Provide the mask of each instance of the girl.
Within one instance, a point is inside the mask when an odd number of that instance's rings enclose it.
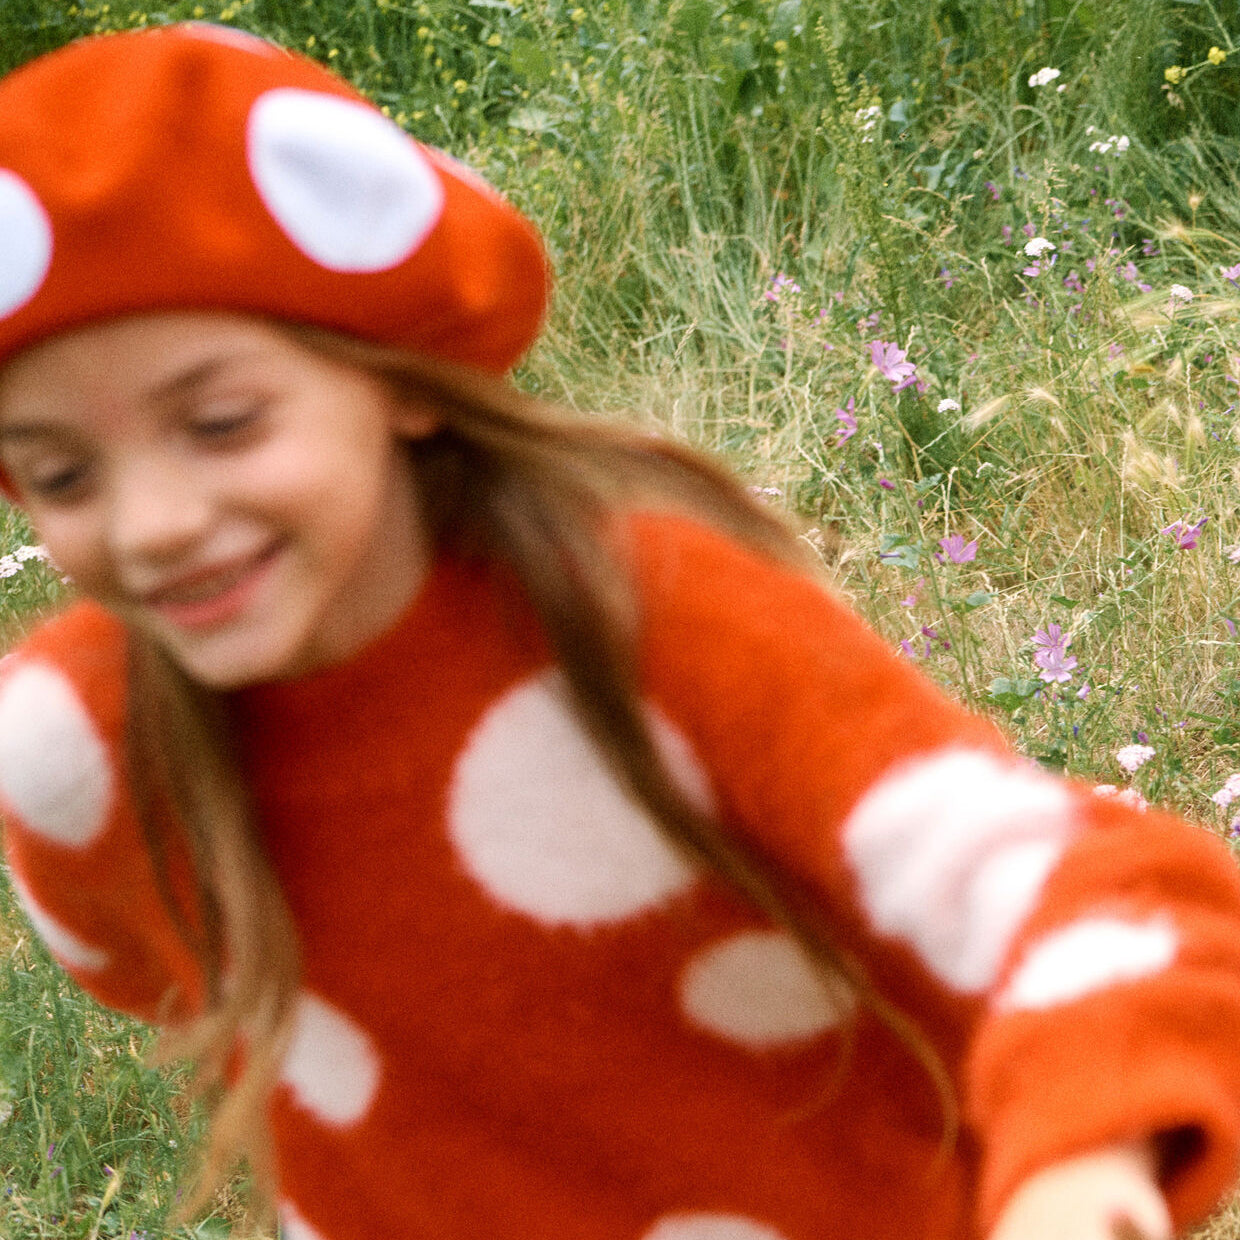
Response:
[[[1103,1240],[1140,1231],[1160,1240],[1212,1207],[1233,1176],[1240,1140],[1240,885],[1223,847],[1209,835],[1054,781],[1011,755],[987,725],[950,705],[808,578],[788,533],[707,463],[650,437],[558,420],[502,378],[537,333],[548,288],[543,255],[531,228],[484,183],[411,140],[320,67],[234,31],[193,24],[84,41],[37,60],[0,83],[0,448],[5,484],[86,598],[27,641],[0,669],[0,781],[12,878],[31,918],[67,970],[104,1001],[159,1023],[227,1089],[215,1111],[205,1184],[245,1151],[272,1186],[289,1240],[821,1240],[825,1237]]]

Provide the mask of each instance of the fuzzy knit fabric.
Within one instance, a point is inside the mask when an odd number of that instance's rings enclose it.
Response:
[[[956,1081],[966,1126],[943,1164],[943,1116],[929,1077],[905,1045],[723,882],[687,863],[620,791],[575,721],[539,630],[508,578],[483,564],[442,558],[398,626],[351,660],[298,681],[246,689],[228,702],[264,838],[299,930],[305,968],[295,1036],[271,1105],[284,1229],[289,1240],[937,1240],[982,1236],[1017,1183],[1041,1166],[1112,1141],[1179,1133],[1165,1186],[1178,1224],[1203,1214],[1234,1178],[1240,1134],[1240,885],[1226,848],[1208,833],[1058,781],[1011,754],[988,725],[951,704],[819,587],[684,519],[640,517],[625,544],[643,608],[642,685],[650,724],[667,763],[690,797],[824,905],[840,944],[936,1046]],[[13,880],[32,921],[73,977],[104,1002],[151,1019],[192,1009],[201,986],[157,894],[128,794],[123,755],[125,652],[119,625],[94,606],[80,603],[38,633],[0,667],[0,787]]]

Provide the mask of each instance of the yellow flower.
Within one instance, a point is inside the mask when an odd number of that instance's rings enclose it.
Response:
[[[1217,46],[1212,46],[1207,54],[1208,60],[1215,65],[1220,65],[1226,60],[1227,53]]]
[[[788,49],[788,45],[787,40],[780,40],[774,41],[773,48],[777,55],[784,55]]]
[[[1182,66],[1174,65],[1165,69],[1164,73],[1164,77],[1166,81],[1172,84],[1177,84],[1184,79],[1186,71]]]
[[[586,13],[583,8],[578,7],[573,9],[569,14],[570,20],[577,24],[579,24],[585,20]]]
[[[453,84],[453,87],[457,94],[463,94],[468,88],[468,82],[463,79],[456,79]]]
[[[311,34],[306,40],[305,45],[307,49],[312,49],[316,46],[317,40],[315,35]]]
[[[487,45],[491,47],[499,47],[502,43],[502,36],[498,33],[492,33],[487,40]]]

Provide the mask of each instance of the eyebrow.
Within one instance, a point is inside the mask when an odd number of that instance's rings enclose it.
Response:
[[[215,356],[206,358],[149,389],[143,396],[146,401],[156,404],[166,404],[203,386],[236,361],[249,359],[247,354],[237,356]],[[34,422],[6,424],[0,422],[0,441],[20,441],[60,434],[60,428],[53,423],[38,423]]]

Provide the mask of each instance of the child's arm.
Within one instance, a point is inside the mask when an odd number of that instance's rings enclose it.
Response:
[[[1147,1141],[1112,1146],[1051,1165],[1030,1177],[1010,1198],[988,1240],[1172,1240],[1172,1222],[1158,1183],[1155,1154]]]
[[[148,848],[135,814],[124,765],[126,647],[119,623],[93,604],[79,604],[45,626],[0,665],[0,808],[4,821],[4,843],[14,892],[53,955],[83,988],[108,1005],[150,1021],[167,1022],[186,1019],[200,1002],[201,976],[195,960],[159,896]],[[189,877],[184,864],[178,876]]]
[[[1240,875],[1221,840],[1161,813],[1137,811],[1047,774],[1009,750],[992,726],[949,701],[843,606],[809,583],[691,525],[665,521],[647,525],[638,572],[647,615],[644,676],[654,702],[685,732],[712,777],[727,826],[817,894],[842,950],[860,960],[877,990],[909,1015],[938,1050],[954,1079],[966,1122],[981,1150],[978,1212],[984,1233],[999,1224],[1025,1229],[1022,1187],[1054,1197],[1077,1181],[1036,1179],[1044,1170],[1134,1138],[1163,1142],[1175,1154],[1159,1163],[1159,1180],[1177,1227],[1208,1212],[1235,1177],[1240,1149]]]

